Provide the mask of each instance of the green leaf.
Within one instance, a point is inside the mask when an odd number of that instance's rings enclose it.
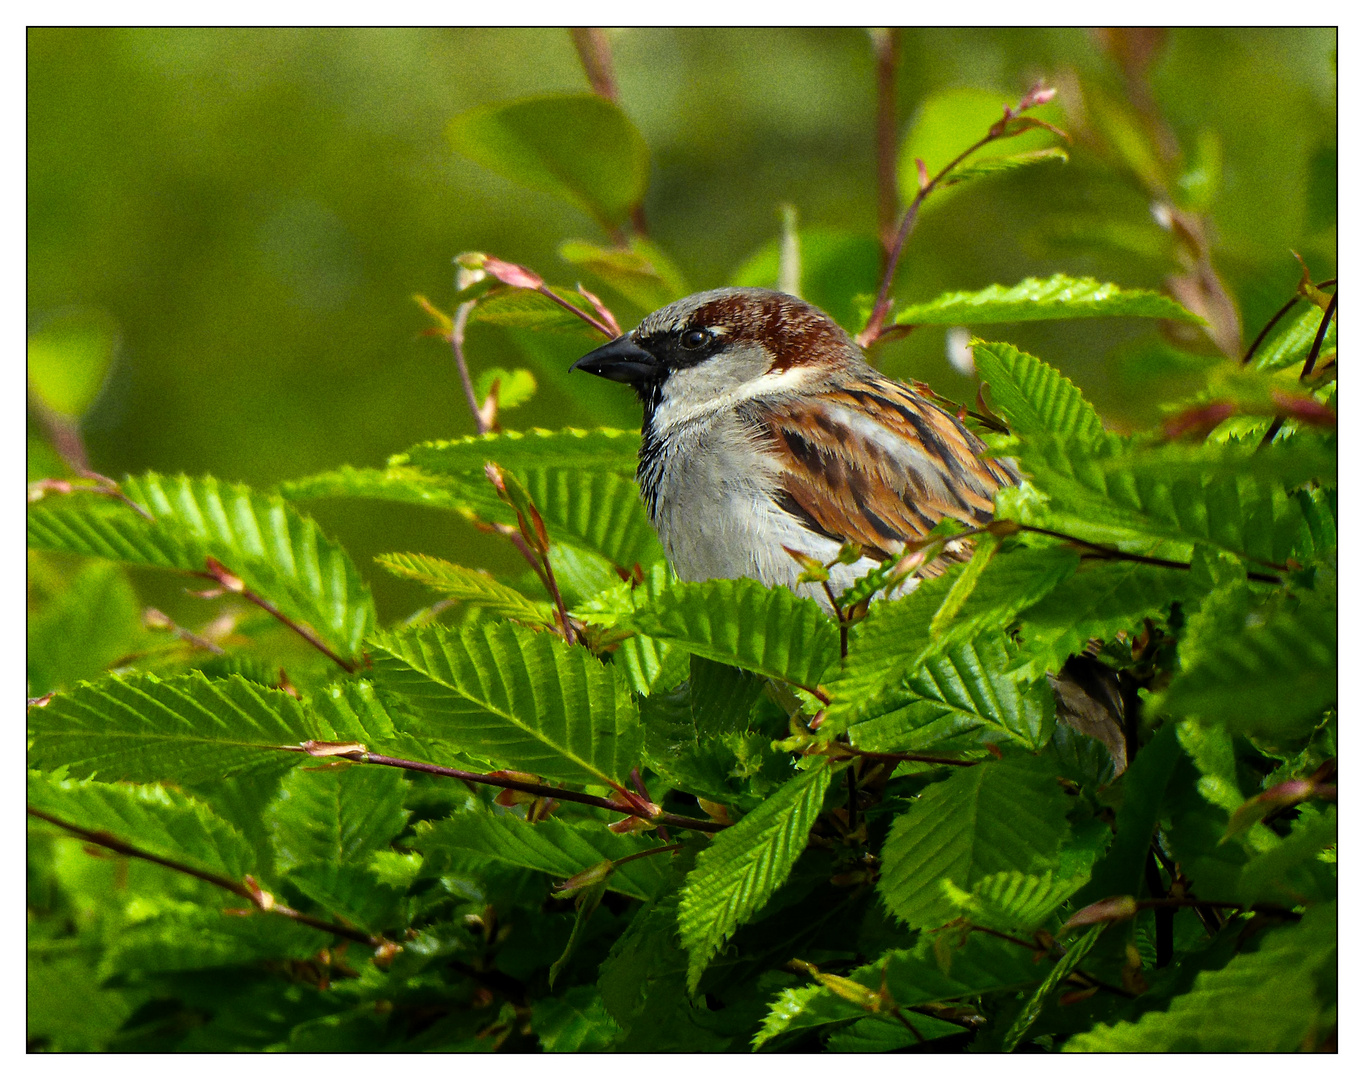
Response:
[[[195,672],[163,680],[152,674],[108,678],[56,696],[47,706],[29,711],[30,766],[44,770],[67,765],[74,776],[112,780],[198,782],[260,769],[284,771],[297,763],[297,758],[276,749],[309,739],[328,740],[333,734],[291,696],[235,676],[213,681]]]
[[[203,970],[255,964],[262,961],[309,960],[336,940],[331,935],[286,918],[258,912],[245,918],[209,908],[195,908],[168,912],[122,928],[110,944],[100,969],[107,973],[136,972],[139,976],[159,972],[198,972]]]
[[[1072,278],[1058,273],[1045,280],[1029,278],[1014,286],[993,285],[978,291],[948,293],[928,302],[908,306],[896,312],[893,321],[897,325],[973,325],[1100,317],[1146,317],[1198,323],[1203,321],[1167,296],[1144,289],[1124,289],[1087,278]]]
[[[997,498],[996,515],[1026,524],[1047,527],[1100,542],[1140,543],[1142,538],[1207,543],[1238,555],[1278,565],[1309,538],[1300,505],[1278,480],[1260,480],[1245,474],[1186,479],[1128,473],[1113,462],[1127,453],[1126,442],[1112,435],[1091,444],[1040,434],[1017,438],[1009,452],[1029,481],[1021,488],[1003,489]]]
[[[467,436],[459,439],[424,443],[390,459],[390,467],[412,466],[432,474],[463,477],[468,474],[482,474],[484,463],[492,459],[505,468],[518,471],[528,467],[551,467],[593,470],[633,476],[636,470],[640,439],[638,432],[606,428],[591,430],[568,428],[557,431],[533,428],[525,432],[510,431]]]
[[[1116,633],[1140,626],[1145,618],[1162,616],[1173,602],[1190,597],[1199,589],[1190,572],[1149,566],[1134,562],[1106,561],[1087,565],[1021,614],[1019,660],[1014,670],[1035,676],[1045,671],[1059,672],[1068,657],[1082,652],[1090,639],[1112,640]]]
[[[1308,593],[1296,611],[1274,614],[1261,624],[1252,621],[1207,649],[1194,663],[1180,671],[1152,707],[1169,714],[1198,716],[1206,722],[1223,722],[1231,732],[1272,738],[1306,734],[1320,718],[1320,714],[1337,696],[1337,614],[1335,607]]]
[[[971,891],[961,890],[950,882],[943,882],[944,893],[962,915],[968,918],[972,924],[997,930],[1030,932],[1043,927],[1058,908],[1084,884],[1084,877],[1064,877],[1049,870],[1037,875],[1014,870],[985,876],[977,881]]]
[[[158,785],[132,786],[91,781],[63,780],[32,771],[28,778],[27,805],[87,830],[105,833],[153,855],[238,880],[254,868],[254,853],[243,835],[202,801]]]
[[[90,958],[79,955],[48,957],[30,954],[27,959],[25,1035],[30,1053],[38,1049],[59,1052],[96,1052],[106,1050],[111,1040],[134,1011],[141,995],[135,991],[104,986]],[[73,1008],[72,988],[80,987],[79,1008]]]
[[[314,861],[292,866],[288,873],[288,884],[321,908],[329,916],[337,916],[371,933],[404,929],[408,922],[408,913],[402,890],[382,883],[366,863]]]
[[[1220,970],[1199,972],[1190,992],[1175,997],[1164,1011],[1148,1011],[1135,1022],[1101,1023],[1088,1032],[1075,1035],[1066,1042],[1064,1051],[1217,1052],[1284,1052],[1299,1049],[1323,1036],[1322,1021],[1334,1014],[1334,1000],[1323,1000],[1318,980],[1336,965],[1336,906],[1333,902],[1309,909],[1300,922],[1266,932],[1258,951],[1238,953]]]
[[[1082,441],[1100,436],[1104,429],[1097,412],[1075,385],[1055,368],[1009,344],[985,342],[977,339],[970,344],[981,381],[988,384],[994,408],[1005,417],[1014,433],[1023,434],[1050,432]]]
[[[546,602],[536,602],[517,591],[500,583],[485,571],[468,569],[438,558],[416,554],[395,554],[376,555],[376,562],[397,575],[419,581],[454,599],[478,604],[492,614],[537,627],[554,626],[553,608]]]
[[[662,846],[655,837],[613,834],[600,822],[571,822],[554,816],[532,825],[514,814],[472,810],[438,821],[419,824],[413,847],[430,857],[433,852],[444,850],[467,852],[505,864],[544,872],[560,882],[607,859],[615,861]],[[669,886],[669,856],[663,855],[633,860],[616,870],[606,879],[607,889],[648,901],[662,893]]]
[[[600,1052],[607,1050],[622,1031],[608,1012],[596,987],[579,985],[570,988],[557,997],[539,999],[531,1005],[531,1025],[539,1039],[542,1050],[549,1053]]]
[[[1048,147],[1006,156],[997,156],[973,159],[953,170],[939,186],[950,187],[1049,161],[1069,162],[1069,154],[1059,147]]]
[[[465,485],[448,477],[426,473],[413,467],[392,466],[386,469],[344,467],[285,482],[278,486],[283,497],[292,500],[323,498],[351,498],[387,501],[458,511],[467,510],[469,504],[464,495]]]
[[[138,600],[123,568],[98,561],[83,566],[62,590],[29,619],[27,659],[28,696],[37,696],[102,674],[107,667],[135,650],[135,643],[149,641],[140,626]]]
[[[115,353],[119,334],[113,320],[103,312],[87,309],[76,309],[51,317],[28,334],[27,343],[27,381],[30,392],[47,408],[67,417],[80,417],[88,410],[100,394]]]
[[[1288,836],[1279,845],[1254,855],[1242,868],[1234,899],[1246,904],[1277,903],[1289,906],[1335,898],[1336,882],[1334,867],[1321,860],[1322,854],[1337,845],[1337,815],[1335,806],[1328,806],[1320,814],[1300,812]]]
[[[689,653],[808,688],[816,687],[823,673],[839,658],[839,637],[836,625],[813,600],[797,597],[785,588],[770,589],[750,579],[673,583],[619,624],[651,637],[675,643]]]
[[[217,559],[256,593],[268,599],[290,617],[308,625],[339,652],[353,655],[376,618],[369,590],[344,550],[279,496],[259,494],[242,485],[229,485],[213,478],[165,477],[150,473],[124,479],[122,491],[156,519],[150,522],[119,501],[90,495],[45,500],[29,508],[28,545],[38,549],[99,556],[136,565],[203,573],[207,556]]]
[[[1258,371],[1275,371],[1304,364],[1325,313],[1314,305],[1308,304],[1289,319],[1278,333],[1263,345],[1252,360],[1252,366]],[[1322,353],[1337,348],[1337,323],[1334,319],[1323,340]]]
[[[617,106],[596,95],[550,95],[481,106],[453,119],[447,132],[455,149],[501,176],[573,202],[607,225],[621,222],[644,195],[648,174],[648,150],[640,133]]]
[[[520,368],[511,371],[498,367],[483,370],[474,381],[475,396],[481,403],[491,392],[493,383],[498,382],[498,411],[503,411],[515,408],[531,399],[538,387],[534,376],[530,371]]]
[[[585,241],[569,240],[560,245],[558,254],[564,261],[589,273],[608,285],[628,301],[645,311],[650,312],[686,295],[691,291],[677,269],[660,249],[639,237],[631,237],[629,248],[605,248]]]
[[[560,637],[510,625],[484,623],[456,632],[440,626],[399,633],[382,633],[374,639],[376,675],[408,700],[424,722],[417,734],[444,740],[500,765],[562,780],[612,785],[625,778],[637,761],[641,738],[637,713],[622,676],[599,662],[586,648],[566,645]]]
[[[934,615],[930,625],[929,633],[932,638],[939,638],[948,624],[952,622],[977,585],[983,572],[998,550],[1001,542],[995,537],[987,534],[978,538],[970,559],[962,573],[957,577],[942,604]]]
[[[698,857],[695,869],[686,878],[677,915],[683,944],[689,954],[688,987],[694,991],[708,963],[738,927],[748,921],[788,877],[805,844],[833,775],[827,764],[822,763],[790,780],[762,805],[716,837]]]
[[[1012,1052],[1028,1029],[1040,1015],[1047,998],[1056,988],[1078,965],[1092,948],[1105,928],[1104,924],[1095,924],[1080,939],[1070,944],[1065,954],[1055,964],[1046,978],[1031,997],[1003,1037],[1002,1048],[1004,1052]]]
[[[846,728],[853,746],[872,752],[921,752],[973,733],[996,740],[1013,737],[1032,750],[1046,744],[1055,725],[1055,701],[1045,678],[1025,679],[1013,673],[1019,651],[1008,635],[996,630],[927,659],[896,686],[879,694],[875,701],[876,712],[869,706],[862,711],[869,715]]]
[[[911,928],[937,926],[953,917],[954,905],[942,894],[940,882],[948,879],[960,889],[972,889],[979,880],[991,874],[1014,870],[1035,875],[1056,868],[1059,849],[1070,830],[1066,820],[1067,800],[1045,760],[1040,760],[991,762],[956,770],[948,780],[929,786],[909,811],[895,819],[882,852],[882,872],[878,888],[888,909]]]
[[[879,284],[881,248],[873,236],[847,230],[814,227],[798,229],[800,256],[800,296],[829,314],[838,324],[851,332],[860,328],[866,319],[857,302],[857,297],[875,293]],[[730,285],[778,289],[781,237],[774,237],[755,252],[731,277]]]
[[[702,740],[710,740],[727,733],[747,731],[753,706],[763,691],[763,679],[737,668],[708,660],[700,656],[691,656],[690,661],[690,708],[697,735]]]
[[[469,315],[469,322],[542,332],[594,334],[594,330],[586,320],[561,306],[539,291],[519,288],[496,288],[481,297]],[[588,305],[582,297],[565,289],[551,287],[551,291],[578,310],[588,313]]]
[[[939,963],[934,940],[925,934],[911,949],[891,951],[849,973],[848,978],[875,992],[883,986],[898,1006],[904,1008],[971,997],[996,990],[1027,985],[1043,976],[1027,951],[997,938],[973,935],[949,954],[950,964]],[[822,985],[786,990],[773,1002],[754,1041],[755,1049],[778,1035],[866,1014],[854,1003],[840,997]]]
[[[840,673],[828,680],[827,687],[833,699],[825,721],[832,733],[905,704],[906,680],[912,679],[930,656],[940,656],[984,633],[998,631],[1010,625],[1018,612],[1029,607],[1073,573],[1078,563],[1078,554],[1064,547],[1022,548],[994,557],[980,575],[980,579],[953,619],[934,639],[929,628],[964,570],[955,566],[939,577],[923,582],[907,597],[875,604],[867,618],[850,632],[848,659]]]
[[[273,840],[276,868],[286,872],[309,862],[336,864],[351,863],[367,866],[371,853],[384,849],[405,828],[408,815],[402,803],[410,785],[400,770],[378,766],[340,765],[324,769],[295,770],[286,776],[265,817]]]
[[[956,87],[929,94],[919,106],[899,151],[897,174],[901,200],[907,204],[919,193],[919,181],[915,158],[923,159],[930,176],[935,175],[975,142],[984,137],[992,125],[1004,118],[1004,106],[1016,103],[1016,96],[981,87]],[[1032,151],[1054,142],[1056,136],[1044,129],[1037,129],[1008,140],[1005,144],[1014,151]],[[1029,113],[1056,125],[1063,122],[1062,112],[1056,104],[1048,104]],[[951,197],[937,192],[926,201],[925,206],[946,205]]]

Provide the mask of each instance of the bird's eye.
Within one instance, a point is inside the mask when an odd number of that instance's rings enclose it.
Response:
[[[683,348],[690,350],[700,349],[712,340],[712,334],[708,331],[700,329],[693,329],[683,334],[681,338],[681,344]]]

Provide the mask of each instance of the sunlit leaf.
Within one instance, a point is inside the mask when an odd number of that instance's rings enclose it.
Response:
[[[1100,317],[1129,317],[1158,318],[1197,323],[1202,321],[1169,297],[1148,290],[1124,288],[1086,278],[1072,278],[1058,273],[1047,280],[1028,279],[1014,286],[993,285],[979,291],[947,293],[929,302],[907,306],[896,311],[893,322],[900,325],[977,325],[1061,319]]]

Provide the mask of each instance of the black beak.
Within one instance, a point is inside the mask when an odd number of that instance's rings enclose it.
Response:
[[[639,346],[626,334],[589,353],[574,363],[570,370],[582,370],[614,381],[638,385],[650,379],[656,372],[659,363],[653,355]]]

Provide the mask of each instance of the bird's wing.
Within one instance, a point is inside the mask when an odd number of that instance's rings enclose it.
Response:
[[[944,517],[975,525],[991,521],[995,491],[1018,481],[1008,464],[979,457],[986,447],[953,416],[904,385],[885,378],[846,380],[811,398],[763,402],[749,417],[782,470],[780,504],[814,531],[836,539],[860,544],[868,554],[884,559],[900,551],[904,543],[923,537]]]

